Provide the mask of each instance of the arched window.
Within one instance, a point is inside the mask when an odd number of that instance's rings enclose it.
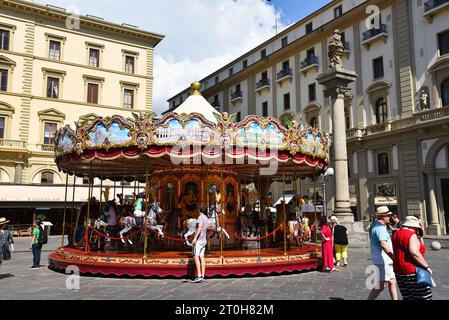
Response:
[[[388,118],[388,115],[387,102],[385,97],[382,97],[377,100],[375,104],[376,123],[379,124],[387,122]]]
[[[386,175],[390,174],[389,157],[388,153],[382,153],[378,155],[378,174],[381,175]]]
[[[54,173],[52,172],[42,172],[41,175],[41,184],[53,184],[54,182]]]
[[[441,94],[442,98],[443,106],[449,106],[449,78],[444,80],[441,86]]]

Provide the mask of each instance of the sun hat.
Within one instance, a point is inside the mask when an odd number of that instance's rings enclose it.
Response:
[[[405,222],[403,224],[404,227],[419,228],[421,228],[420,222],[418,218],[414,216],[408,216],[405,218]]]
[[[5,220],[7,219],[3,217],[1,218],[0,219],[0,225],[6,224],[10,222],[9,220]]]
[[[377,207],[376,214],[377,215],[381,215],[379,216],[387,215],[391,215],[394,213],[390,212],[390,211],[388,207],[386,206],[382,206],[378,208]]]
[[[333,216],[330,218],[331,222],[335,222],[335,223],[339,221],[337,217],[335,216]]]

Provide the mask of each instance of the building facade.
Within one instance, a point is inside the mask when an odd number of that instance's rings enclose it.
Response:
[[[132,112],[152,112],[153,72],[153,49],[165,36],[141,30],[133,25],[111,23],[94,16],[73,16],[62,8],[38,5],[31,1],[1,0],[0,5],[0,65],[1,79],[0,102],[0,209],[6,214],[10,208],[61,206],[64,200],[64,186],[67,178],[58,171],[54,162],[53,145],[56,131],[67,124],[71,124],[80,119],[96,116],[109,116],[116,114],[129,117]],[[81,201],[87,198],[87,189],[80,188],[77,197]],[[77,183],[83,185],[83,179],[78,179]]]
[[[359,78],[351,87],[352,96],[346,100],[346,117],[351,203],[356,221],[366,221],[379,205],[387,205],[401,216],[414,215],[421,217],[430,234],[445,234],[449,232],[449,0],[335,0],[202,80],[202,94],[221,111],[237,114],[237,119],[243,119],[246,115],[255,114],[266,117],[295,118],[304,126],[311,125],[332,135],[331,104],[324,96],[323,89],[316,81],[316,77],[328,69],[328,42],[335,29],[342,31],[345,46],[344,67],[357,72]],[[306,180],[289,187],[290,191],[297,188],[312,198],[322,196],[321,186]],[[189,94],[187,89],[168,100],[171,110]],[[279,186],[273,186],[274,198],[279,197]],[[333,199],[327,199],[327,208],[332,211]],[[331,180],[327,186],[327,194],[333,194]]]

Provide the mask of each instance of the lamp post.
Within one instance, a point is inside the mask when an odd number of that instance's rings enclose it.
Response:
[[[327,217],[327,205],[326,190],[326,186],[327,178],[333,176],[334,176],[335,173],[333,168],[328,168],[322,177],[323,195],[323,215]]]

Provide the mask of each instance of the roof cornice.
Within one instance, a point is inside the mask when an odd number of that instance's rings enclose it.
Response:
[[[107,32],[129,36],[145,41],[150,41],[153,47],[165,38],[165,36],[160,34],[150,32],[102,20],[80,15],[79,17],[81,25],[96,29],[100,29]],[[0,0],[0,5],[7,8],[35,15],[37,14],[51,18],[65,21],[67,18],[71,17],[71,13],[60,10],[50,7],[23,0]]]

